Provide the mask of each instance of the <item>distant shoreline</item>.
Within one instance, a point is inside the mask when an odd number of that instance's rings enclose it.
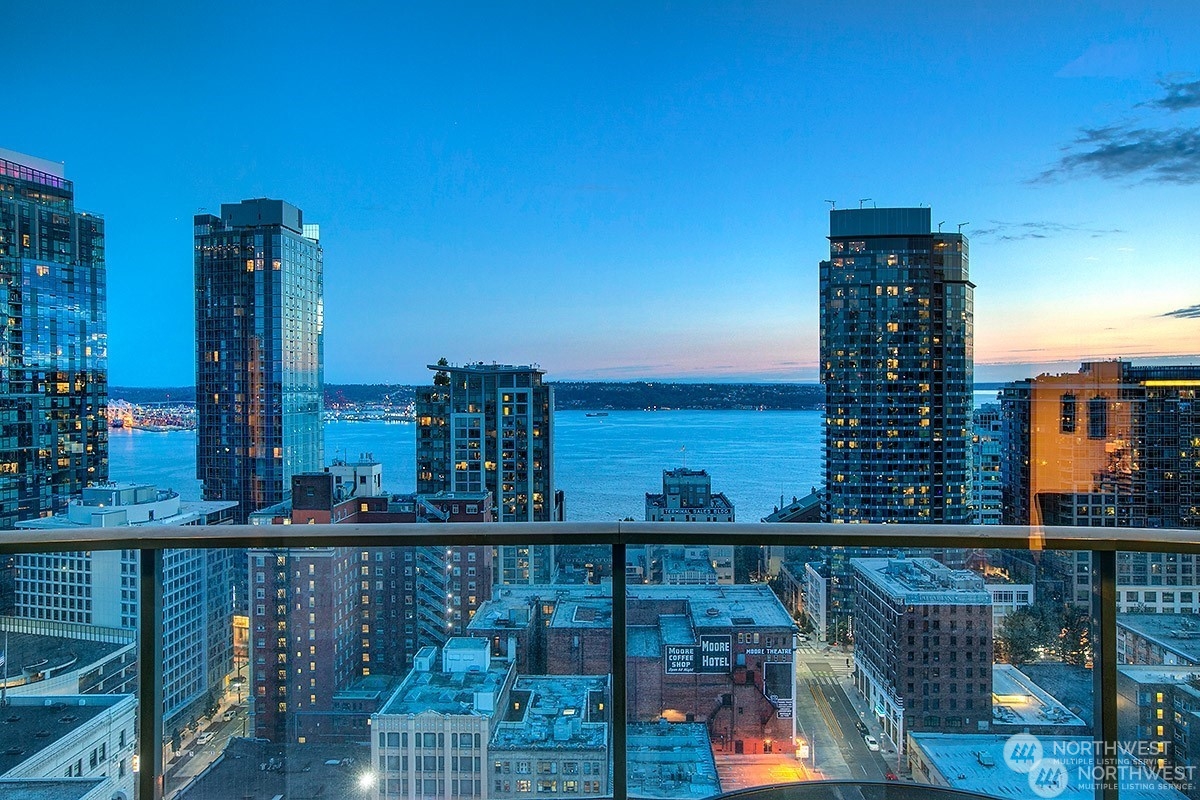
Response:
[[[555,388],[555,410],[607,411],[646,410],[817,410],[824,406],[824,391],[819,383],[704,383],[648,381],[559,381],[549,383]],[[404,408],[414,401],[417,389],[425,387],[402,384],[325,384],[325,409],[369,406],[379,409]],[[157,403],[191,404],[195,402],[195,387],[147,388],[110,386],[109,397],[136,404]],[[981,383],[974,386],[975,391],[993,391],[1004,383]]]

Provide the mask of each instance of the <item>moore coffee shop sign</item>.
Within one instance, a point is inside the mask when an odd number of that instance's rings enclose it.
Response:
[[[698,645],[665,645],[665,674],[729,673],[732,669],[732,637],[728,635],[700,635]]]

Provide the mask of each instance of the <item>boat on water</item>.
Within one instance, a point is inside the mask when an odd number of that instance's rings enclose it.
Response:
[[[587,412],[586,415],[588,417],[605,417],[609,416],[608,412]]]

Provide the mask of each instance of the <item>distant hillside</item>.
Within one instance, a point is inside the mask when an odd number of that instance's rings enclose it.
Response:
[[[824,391],[817,384],[755,384],[632,382],[554,382],[556,409],[622,410],[651,408],[698,409],[716,410],[762,408],[772,410],[812,409],[824,402]]]

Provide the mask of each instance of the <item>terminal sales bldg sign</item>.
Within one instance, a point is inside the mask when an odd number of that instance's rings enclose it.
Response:
[[[664,669],[666,674],[688,674],[727,673],[732,671],[732,635],[700,635],[698,645],[665,645]]]

